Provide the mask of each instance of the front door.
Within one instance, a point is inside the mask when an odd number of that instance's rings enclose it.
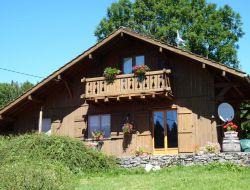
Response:
[[[178,152],[178,130],[177,115],[177,111],[175,110],[156,110],[154,111],[153,112],[153,122],[152,126],[153,142],[153,146],[154,154],[177,154]]]

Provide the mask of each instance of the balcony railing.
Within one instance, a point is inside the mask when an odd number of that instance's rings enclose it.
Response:
[[[163,94],[171,93],[171,90],[169,78],[170,70],[162,69],[164,70],[152,71],[146,73],[145,78],[142,82],[138,81],[134,74],[125,74],[117,76],[113,83],[107,83],[104,77],[87,78],[81,79],[85,84],[85,93],[82,97],[88,100],[93,98],[93,100],[98,99],[126,97],[150,95]]]

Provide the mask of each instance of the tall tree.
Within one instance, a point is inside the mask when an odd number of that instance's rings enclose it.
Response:
[[[136,0],[132,2],[129,0],[120,0],[116,3],[113,3],[107,10],[107,15],[100,22],[96,29],[95,34],[99,41],[121,26],[128,27],[137,32],[151,36],[170,44],[176,46],[176,33],[177,29],[182,35],[182,37],[186,42],[186,47],[181,47],[192,52],[233,67],[238,68],[239,64],[237,56],[238,42],[240,37],[244,35],[242,28],[242,24],[240,15],[232,10],[232,8],[227,5],[223,7],[217,8],[216,4],[208,3],[204,0]]]
[[[33,87],[33,84],[27,81],[23,83],[13,82],[13,81],[10,83],[0,83],[0,108],[1,108],[7,104],[11,101],[13,100],[28,90]]]

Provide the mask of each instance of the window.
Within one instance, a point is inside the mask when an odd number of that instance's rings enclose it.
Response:
[[[51,118],[43,118],[42,121],[42,132],[47,133],[45,134],[51,135]]]
[[[128,58],[124,58],[123,63],[123,73],[126,74],[132,73],[132,66],[133,68],[132,63],[132,58],[130,57]]]
[[[144,55],[140,55],[138,56],[132,57],[128,57],[123,59],[123,72],[124,74],[128,74],[132,73],[133,69],[133,66],[137,65],[135,66],[144,65],[145,63],[145,59]]]
[[[92,138],[92,132],[95,131],[103,131],[104,133],[104,138],[110,138],[111,118],[110,114],[104,114],[102,115],[92,115],[88,117],[88,138]]]
[[[136,56],[135,61],[136,66],[143,65],[145,64],[144,57],[143,55],[139,56]]]

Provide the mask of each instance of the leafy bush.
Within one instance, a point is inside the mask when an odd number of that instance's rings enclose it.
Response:
[[[100,152],[88,148],[80,141],[69,137],[55,136],[48,136],[44,134],[38,134],[28,134],[12,138],[5,145],[0,147],[0,164],[12,163],[18,161],[24,161],[22,160],[32,161],[33,160],[46,162],[51,163],[59,163],[63,165],[68,168],[75,173],[82,172],[96,172],[101,170],[105,170],[113,168],[116,166],[116,162],[114,158],[107,156]]]
[[[29,189],[34,190],[39,189],[48,189],[52,190],[57,189],[74,189],[73,187],[69,187],[77,178],[77,174],[81,172],[90,174],[95,172],[104,171],[110,172],[112,169],[116,169],[116,161],[114,158],[106,156],[100,152],[88,148],[80,141],[69,137],[55,136],[50,136],[43,134],[27,134],[8,138],[0,136],[0,189],[19,189],[17,190]]]
[[[216,153],[220,152],[220,144],[218,143],[207,142],[204,146],[200,148],[200,152],[207,153]]]

